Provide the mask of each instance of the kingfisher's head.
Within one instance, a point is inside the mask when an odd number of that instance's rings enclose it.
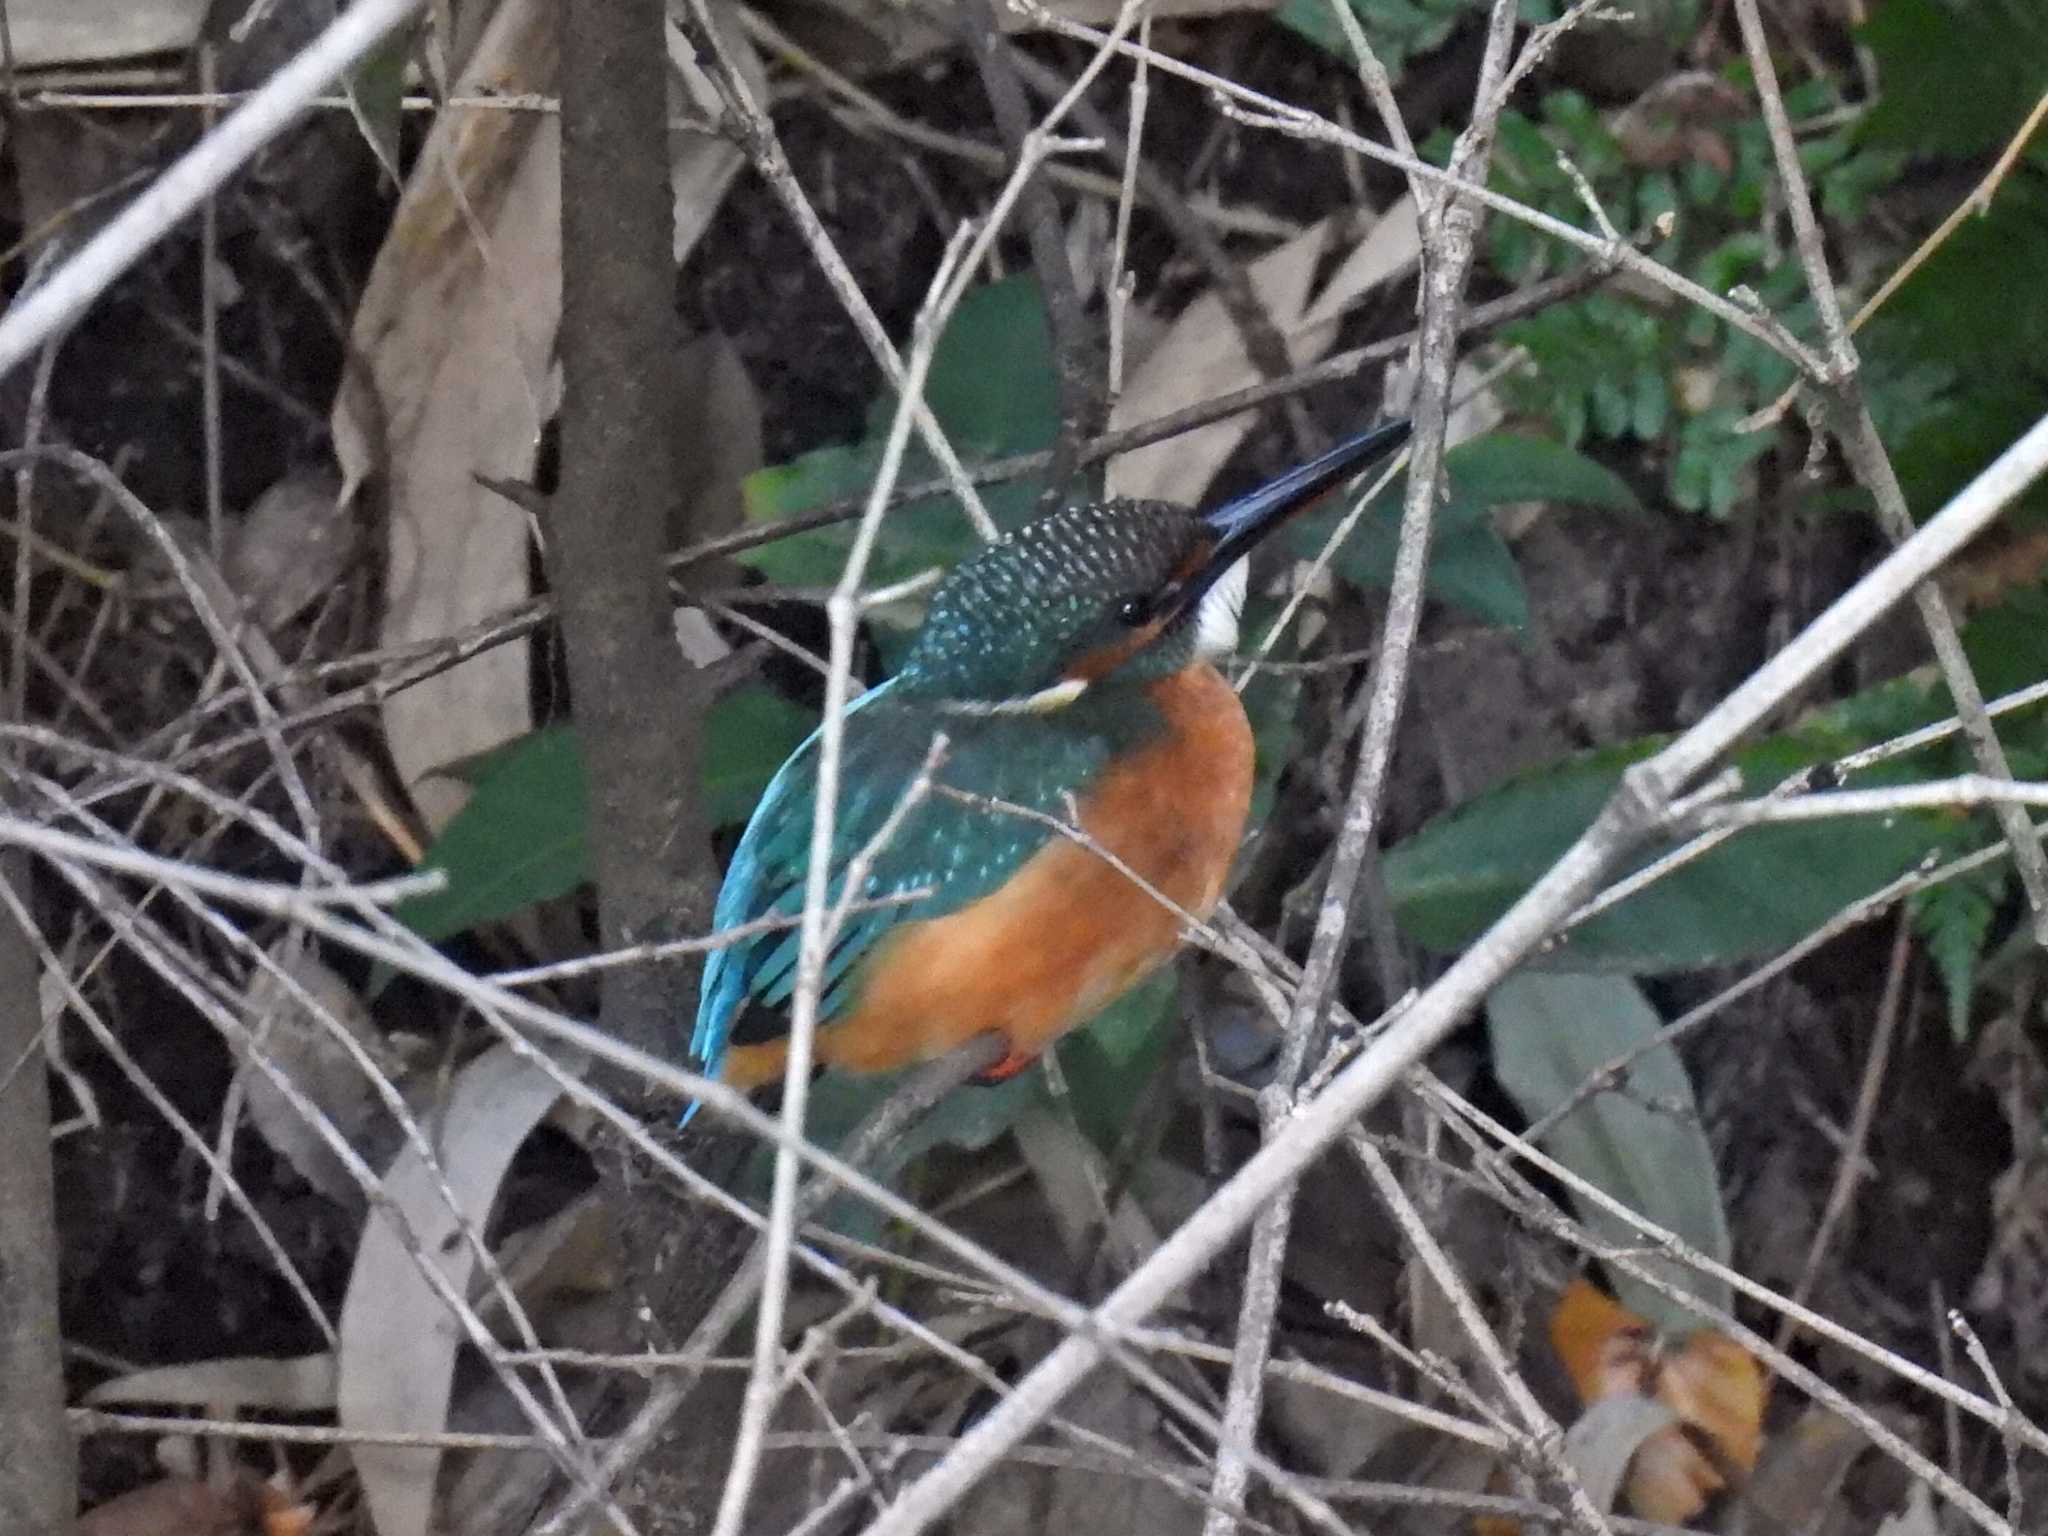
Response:
[[[1119,500],[1062,510],[1026,525],[960,563],[937,589],[901,674],[900,696],[922,697],[978,712],[1027,712],[1060,708],[1091,688],[1149,681],[1235,649],[1250,552],[1260,541],[1345,479],[1395,451],[1409,434],[1406,421],[1377,428],[1210,512],[1197,512],[1168,502]]]

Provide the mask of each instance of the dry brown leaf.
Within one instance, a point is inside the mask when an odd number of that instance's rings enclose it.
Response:
[[[353,325],[353,367],[338,396],[332,422],[347,504],[372,474],[382,471],[388,506],[383,644],[398,645],[448,634],[528,594],[528,530],[524,513],[476,483],[478,475],[522,481],[530,475],[548,410],[550,365],[560,304],[559,124],[552,115],[508,112],[442,113],[429,135],[379,255]],[[383,706],[388,747],[426,822],[438,829],[460,807],[465,791],[435,771],[525,732],[531,725],[526,644],[504,645],[394,696]],[[505,0],[453,88],[460,95],[551,93],[556,73],[557,8],[543,0]]]
[[[1699,1329],[1674,1349],[1662,1348],[1649,1324],[1580,1277],[1573,1281],[1551,1315],[1551,1343],[1585,1404],[1623,1395],[1653,1399],[1671,1410],[1680,1422],[1650,1436],[1636,1453],[1625,1488],[1628,1507],[1644,1518],[1680,1523],[1698,1513],[1714,1493],[1754,1471],[1762,1443],[1761,1425],[1768,1387],[1761,1366],[1743,1347],[1713,1330]]]
[[[1332,240],[1357,217],[1351,213],[1331,216],[1249,265],[1246,275],[1298,367],[1322,358],[1336,338],[1339,315],[1364,294],[1410,269],[1420,257],[1420,238],[1413,199],[1405,197],[1372,223],[1318,293],[1310,290]],[[1112,430],[1135,424],[1254,383],[1261,378],[1220,298],[1210,292],[1190,303],[1133,371],[1112,415]],[[1110,494],[1196,504],[1254,423],[1254,414],[1243,413],[1116,458],[1108,474]]]
[[[340,478],[328,467],[291,472],[267,489],[233,527],[221,570],[254,622],[273,631],[327,595],[349,570],[360,544],[360,520],[340,504]]]
[[[258,1485],[240,1481],[220,1490],[190,1479],[169,1479],[132,1491],[79,1516],[75,1536],[257,1536],[289,1536],[262,1530],[262,1502]]]
[[[328,1025],[269,969],[259,969],[249,983],[248,1009],[265,1053],[349,1142],[361,1148],[363,1135],[379,1112],[380,1101],[368,1078]],[[329,1144],[264,1071],[248,1070],[245,1079],[250,1120],[264,1140],[312,1186],[343,1205],[354,1209],[363,1199],[358,1186]],[[280,968],[316,1002],[323,1013],[347,1032],[388,1077],[396,1078],[403,1068],[353,988],[304,945],[282,942],[272,950]]]
[[[330,1352],[290,1358],[232,1357],[198,1361],[138,1371],[100,1384],[84,1395],[87,1405],[144,1404],[205,1408],[223,1404],[230,1409],[261,1408],[274,1413],[308,1414],[332,1410],[336,1399],[335,1360]]]
[[[476,1059],[457,1074],[439,1122],[437,1170],[408,1147],[382,1180],[386,1203],[372,1210],[357,1252],[339,1323],[338,1416],[343,1429],[436,1432],[446,1427],[455,1363],[464,1332],[420,1270],[417,1253],[438,1267],[457,1296],[469,1293],[476,1258],[461,1231],[462,1220],[482,1229],[513,1155],[560,1094],[554,1079],[501,1044]],[[436,1448],[356,1446],[354,1459],[379,1536],[424,1536],[429,1527],[441,1454]],[[442,1195],[443,1177],[460,1207],[461,1221]],[[403,1226],[384,1213],[387,1206],[404,1216]]]
[[[1672,1426],[1649,1437],[1638,1450],[1630,1468],[1624,1495],[1628,1508],[1643,1519],[1679,1524],[1698,1515],[1715,1493],[1724,1487],[1727,1481],[1679,1426]]]

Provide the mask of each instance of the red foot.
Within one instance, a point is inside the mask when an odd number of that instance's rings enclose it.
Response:
[[[984,1086],[991,1086],[1004,1082],[1034,1065],[1038,1059],[1038,1053],[1023,1054],[1013,1050],[991,1066],[975,1076],[973,1081]]]

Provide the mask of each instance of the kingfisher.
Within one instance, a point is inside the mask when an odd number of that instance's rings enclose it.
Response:
[[[1404,443],[1409,424],[1397,421],[1369,431],[1208,513],[1157,500],[1116,499],[1065,508],[1026,524],[961,562],[936,589],[901,669],[846,707],[827,899],[840,901],[850,867],[866,849],[865,876],[825,961],[814,1050],[819,1065],[856,1073],[885,1072],[942,1055],[982,1033],[999,1035],[1007,1052],[981,1079],[996,1082],[1027,1067],[1059,1036],[1094,1017],[1174,954],[1187,917],[1206,920],[1220,899],[1243,834],[1253,788],[1254,738],[1239,697],[1214,664],[1235,649],[1251,550],[1294,515]],[[703,1072],[744,1090],[782,1078],[801,938],[794,925],[768,928],[711,952],[690,1047]],[[818,784],[818,733],[775,774],[736,847],[715,908],[714,932],[802,912]],[[911,789],[933,760],[932,788],[904,808]]]

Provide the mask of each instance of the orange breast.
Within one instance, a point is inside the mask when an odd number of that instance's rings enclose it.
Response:
[[[821,1030],[815,1051],[820,1062],[858,1072],[884,1071],[937,1056],[984,1032],[1000,1033],[1014,1057],[1029,1058],[1070,1028],[1090,1019],[1169,957],[1179,943],[1180,919],[1092,849],[1057,835],[996,892],[949,916],[900,927],[865,963],[852,1011]],[[1115,763],[1080,805],[1080,825],[1095,840],[1176,904],[1200,918],[1214,910],[1242,835],[1253,781],[1253,738],[1237,696],[1214,667],[1193,666],[1148,687],[1166,727],[1153,742]],[[733,1048],[721,1075],[736,1086],[751,1087],[782,1075],[787,1045],[779,1041]]]

